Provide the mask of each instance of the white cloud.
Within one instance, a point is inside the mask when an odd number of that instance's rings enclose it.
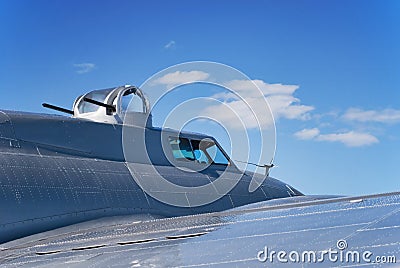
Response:
[[[218,100],[224,103],[208,106],[200,113],[206,115],[232,127],[239,128],[243,128],[241,119],[245,125],[245,128],[268,128],[273,125],[274,120],[281,118],[301,120],[307,120],[311,118],[309,112],[315,109],[313,106],[304,105],[300,104],[300,100],[292,95],[300,87],[296,85],[269,84],[261,80],[230,80],[230,81],[220,83],[232,92],[220,92],[210,97]],[[216,82],[210,80],[210,74],[206,72],[197,70],[191,71],[177,71],[166,74],[154,80],[152,83],[156,85],[165,85],[169,88],[182,84],[205,81]]]
[[[169,41],[164,47],[166,49],[170,49],[175,47],[176,46],[176,42],[173,40]]]
[[[313,106],[301,105],[299,99],[293,96],[294,92],[300,87],[296,85],[269,84],[261,80],[232,80],[223,84],[225,86],[238,94],[254,108],[265,106],[265,99],[267,100],[276,121],[280,118],[306,120],[310,119],[309,111],[315,110]],[[215,98],[221,99],[225,102],[239,101],[241,99],[232,93],[220,93],[213,96]],[[254,110],[258,116],[262,115],[261,110],[255,109]]]
[[[374,136],[368,133],[364,133],[360,132],[352,131],[340,133],[320,134],[319,129],[315,128],[311,129],[304,129],[295,133],[294,136],[299,139],[308,140],[324,141],[333,142],[339,142],[349,147],[359,147],[371,145],[379,142],[379,140]]]
[[[271,114],[265,101],[255,98],[245,98],[246,103],[241,100],[234,100],[229,102],[225,102],[222,104],[209,106],[203,110],[201,114],[203,114],[209,118],[213,118],[225,125],[226,124],[233,128],[238,129],[248,129],[261,127],[262,128],[269,128],[274,122],[273,118]]]
[[[319,135],[320,133],[319,129],[317,128],[313,128],[311,129],[304,129],[300,131],[299,131],[294,134],[296,138],[303,140],[308,140],[313,139]]]
[[[364,133],[351,131],[350,132],[342,133],[338,133],[319,135],[317,138],[318,140],[323,141],[340,142],[350,147],[354,147],[367,146],[376,143],[380,142],[379,141],[376,137],[368,133]]]
[[[238,118],[237,114],[243,122],[246,128],[268,128],[273,124],[274,120],[281,118],[302,120],[306,120],[310,119],[309,112],[315,109],[314,107],[300,104],[300,100],[292,95],[300,87],[296,85],[269,84],[261,80],[232,80],[222,84],[240,96],[230,92],[218,93],[211,97],[217,99],[225,103],[209,107],[205,110],[208,115],[213,117],[224,123],[236,128],[243,128],[242,123]],[[271,109],[273,118],[266,102],[267,101]]]
[[[300,99],[296,98],[291,95],[273,95],[266,97],[273,113],[275,118],[277,119],[281,118],[292,119],[306,120],[310,119],[310,111],[314,110],[314,106],[300,105]]]
[[[152,83],[157,84],[167,85],[169,87],[173,87],[174,85],[178,85],[188,83],[199,81],[204,81],[209,78],[210,75],[208,73],[201,71],[175,71],[177,72],[169,73],[157,79]]]
[[[78,63],[80,64],[76,64],[72,65],[76,68],[77,68],[76,73],[81,74],[87,73],[91,71],[96,67],[94,63]]]
[[[296,85],[271,84],[269,84],[261,80],[233,80],[223,84],[228,88],[234,90],[242,95],[247,96],[252,93],[254,98],[256,91],[249,89],[254,89],[256,85],[261,91],[263,95],[291,95],[300,87]]]
[[[354,108],[349,108],[343,116],[344,119],[351,121],[368,122],[391,123],[399,123],[400,121],[400,110],[391,109],[377,110],[365,110]]]

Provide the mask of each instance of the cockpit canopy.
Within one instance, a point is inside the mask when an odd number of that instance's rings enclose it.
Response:
[[[77,98],[73,107],[73,117],[87,119],[98,122],[116,124],[122,124],[126,115],[133,115],[129,117],[129,124],[151,127],[150,103],[140,89],[134,86],[127,85],[114,88],[95,90],[88,93]]]

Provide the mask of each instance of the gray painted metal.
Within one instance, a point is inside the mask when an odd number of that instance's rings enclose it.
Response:
[[[286,184],[272,178],[267,179],[257,191],[249,193],[248,189],[252,174],[244,174],[236,187],[216,202],[204,206],[183,208],[167,205],[152,198],[143,191],[136,183],[125,163],[121,141],[122,125],[101,123],[78,118],[6,111],[1,111],[0,119],[0,243],[28,235],[80,222],[108,216],[139,214],[147,213],[169,217],[225,210],[255,202],[291,196]],[[228,173],[238,174],[239,170],[233,165],[228,167],[213,165],[199,173],[186,172],[173,166],[167,159],[162,149],[162,143],[171,135],[179,135],[176,131],[145,127],[146,144],[151,163],[146,160],[144,149],[138,144],[134,161],[137,168],[136,172],[139,176],[147,172],[149,164],[155,166],[164,177],[174,183],[186,186],[196,186],[207,183],[217,178],[219,173],[226,169]],[[143,128],[131,126],[134,140],[142,138]],[[202,139],[209,136],[190,133],[179,133],[180,136]]]
[[[272,262],[260,262],[257,258],[258,252],[263,250],[267,246],[270,250],[301,251],[312,251],[319,252],[330,249],[337,250],[337,241],[345,239],[348,246],[343,252],[356,251],[362,253],[366,251],[372,251],[371,261],[380,256],[400,258],[400,226],[399,222],[400,204],[400,193],[348,198],[327,198],[302,196],[261,202],[228,211],[197,215],[160,219],[132,218],[115,218],[76,225],[6,243],[0,253],[0,263],[2,267],[53,267],[57,266],[80,267],[247,267],[295,266],[300,267],[320,266],[325,267],[342,267],[363,266],[372,267],[389,266],[398,267],[399,263],[386,264],[359,262],[330,262],[327,257],[324,262],[281,263],[276,259]]]

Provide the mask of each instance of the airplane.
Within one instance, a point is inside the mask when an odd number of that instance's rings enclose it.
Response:
[[[43,107],[71,115],[67,116],[9,111],[0,111],[0,267],[53,267],[57,265],[72,267],[261,267],[293,264],[304,266],[335,266],[356,265],[375,266],[383,264],[397,266],[400,253],[399,230],[400,192],[354,197],[305,195],[285,182],[269,177],[269,170],[273,165],[263,165],[267,171],[265,175],[240,170],[214,137],[208,135],[153,127],[149,101],[143,92],[136,86],[121,86],[88,92],[76,99],[71,110],[45,103]],[[201,200],[214,197],[215,193],[196,194],[187,189],[216,184],[222,176],[228,181],[232,178],[238,178],[233,187],[224,193],[216,191],[218,199],[202,204]],[[166,189],[163,185],[151,179],[161,175],[166,181],[180,186],[184,191]],[[136,97],[142,103],[137,111],[129,111],[127,103]],[[254,191],[248,191],[253,179],[261,182]],[[132,142],[128,151],[124,146],[124,137]],[[145,185],[148,180],[153,184]]]

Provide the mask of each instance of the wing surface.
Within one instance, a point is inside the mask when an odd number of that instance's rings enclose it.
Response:
[[[194,267],[265,267],[294,265],[298,267],[323,266],[329,267],[342,266],[346,267],[357,266],[376,267],[382,265],[382,261],[393,262],[395,258],[400,260],[400,192],[387,194],[353,197],[322,198],[318,197],[298,197],[262,202],[223,212],[173,218],[153,219],[125,219],[102,220],[101,224],[88,222],[84,225],[71,226],[10,242],[0,245],[0,267],[6,267]],[[330,260],[326,253],[320,262],[323,251],[338,251],[336,261]],[[286,252],[286,257],[278,258],[278,251]],[[360,260],[357,262],[355,253],[359,253]],[[277,252],[271,258],[269,254],[273,251]],[[388,265],[400,266],[399,262]],[[311,251],[317,255],[315,260]]]

